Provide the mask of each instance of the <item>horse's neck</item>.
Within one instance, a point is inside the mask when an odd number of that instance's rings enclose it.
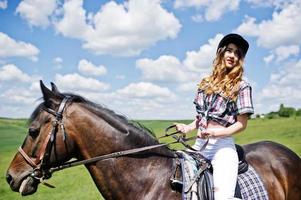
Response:
[[[128,156],[104,160],[86,166],[99,190],[106,199],[135,199],[149,195],[153,198],[159,190],[165,187],[170,191],[169,184],[169,179],[171,174],[173,163],[172,159],[162,156],[146,154],[147,155],[133,156]],[[125,146],[124,142],[128,136],[127,134],[121,133],[102,119],[88,116],[83,116],[82,124],[76,124],[75,130],[81,130],[77,134],[80,136],[77,143],[82,159],[86,159],[127,149],[132,145]],[[86,123],[86,129],[81,126]],[[133,146],[129,148],[136,148]]]

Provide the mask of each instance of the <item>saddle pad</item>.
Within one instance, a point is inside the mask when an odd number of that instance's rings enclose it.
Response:
[[[186,194],[185,189],[193,178],[195,174],[196,174],[198,170],[196,166],[196,161],[188,154],[182,151],[177,151],[177,153],[180,157],[180,164],[181,162],[183,188],[182,193],[182,200],[198,200],[197,189],[197,183],[194,183],[189,191]]]
[[[241,191],[241,195],[243,200],[269,200],[267,192],[264,186],[262,181],[255,170],[250,164],[248,170],[248,171],[242,174],[239,174],[238,177],[238,183],[240,187]]]

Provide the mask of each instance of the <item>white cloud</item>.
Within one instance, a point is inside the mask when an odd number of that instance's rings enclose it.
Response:
[[[176,8],[191,7],[196,7],[198,8],[209,4],[210,0],[205,1],[199,0],[194,0],[196,1],[190,0],[175,0],[174,3],[174,7]]]
[[[248,3],[255,6],[264,7],[273,7],[280,8],[291,3],[295,1],[299,1],[297,0],[244,0]]]
[[[256,18],[248,16],[245,16],[245,18],[243,22],[234,32],[236,32],[250,36],[257,36],[259,35],[258,30],[258,25],[256,23]]]
[[[117,94],[128,97],[129,98],[175,98],[175,94],[172,93],[169,89],[165,87],[161,87],[152,83],[148,82],[141,82],[137,83],[132,83],[130,84],[124,88],[117,90]]]
[[[179,112],[174,110],[172,104],[175,107],[179,107],[181,100],[171,91],[166,87],[162,87],[153,83],[147,82],[141,82],[137,83],[133,83],[112,93],[101,93],[98,91],[89,91],[86,89],[82,89],[77,87],[79,92],[89,98],[101,103],[105,103],[116,110],[125,113],[132,113],[135,118],[163,118],[169,116],[169,118],[181,118],[189,116],[180,111]],[[201,46],[199,50],[187,52],[186,57],[183,62],[179,61],[175,56],[165,55],[161,56],[157,59],[141,59],[136,62],[136,67],[142,71],[143,75],[142,79],[145,81],[163,81],[172,82],[175,80],[181,83],[177,89],[180,91],[189,91],[193,94],[197,84],[199,80],[200,74],[203,75],[211,71],[212,63],[218,43],[223,36],[219,34],[214,38],[209,40],[208,44]],[[81,29],[79,35],[91,34],[89,32],[85,32],[86,28]],[[191,97],[189,100],[185,100],[189,106],[193,107],[191,101]],[[115,3],[114,5],[122,10],[123,8]],[[101,13],[103,13],[106,9],[102,8]],[[181,110],[187,110],[188,105],[184,108]],[[104,31],[103,35],[110,33]],[[124,21],[128,21],[126,17]],[[122,24],[120,28],[124,28]],[[122,80],[125,76],[121,76]],[[190,112],[194,112],[192,108]],[[69,84],[73,86],[75,84]],[[72,31],[69,32],[71,35]],[[85,16],[86,14],[81,15]]]
[[[107,71],[105,67],[101,65],[100,66],[96,66],[92,63],[84,59],[83,59],[79,61],[78,67],[79,71],[85,75],[100,76],[101,76],[107,73]]]
[[[141,70],[143,75],[142,74],[144,80],[153,81],[163,81],[176,82],[180,82],[189,81],[191,76],[191,74],[185,69],[183,65],[177,58],[173,56],[163,55],[164,56],[160,56],[157,60],[148,59],[144,58],[145,59],[139,59],[136,63],[136,67],[140,69]]]
[[[71,90],[76,92],[80,90],[95,91],[103,91],[109,89],[110,85],[97,80],[92,78],[88,78],[78,75],[80,74],[74,73],[72,74],[68,74],[64,75],[58,74],[55,75],[55,83],[59,86],[63,88],[63,90],[69,91]]]
[[[31,82],[31,77],[27,74],[23,72],[16,66],[12,64],[8,64],[3,66],[0,68],[0,82],[5,81],[10,81],[27,82]]]
[[[193,81],[189,82],[180,84],[178,88],[176,89],[180,92],[187,92],[194,93],[192,92],[196,91],[198,82],[196,81]]]
[[[41,93],[39,89],[34,89],[32,86],[36,83],[38,83],[38,80],[41,79],[41,76],[34,74],[28,74],[22,71],[20,67],[12,64],[6,64],[0,68],[0,90],[1,88],[0,97],[1,101],[0,110],[0,116],[13,117],[29,117],[29,115],[33,110],[36,105],[38,97],[40,97]]]
[[[0,52],[0,57],[13,57],[11,56],[18,57],[28,57],[33,60],[36,60],[37,58],[37,54],[39,54],[39,49],[33,45],[29,43],[26,43],[22,41],[16,41],[4,33],[0,32],[0,47],[1,45]]]
[[[23,88],[15,88],[6,90],[5,92],[0,95],[3,97],[5,97],[9,99],[10,100],[5,103],[7,105],[13,105],[18,106],[19,104],[24,105],[29,105],[36,101],[37,99],[37,98],[36,94],[33,94],[30,90],[26,90],[22,87]]]
[[[0,96],[1,101],[0,108],[0,116],[11,117],[16,118],[28,118],[34,109],[38,104],[39,103],[38,99],[42,96],[40,90],[34,90],[30,89],[30,84],[34,84],[32,83],[22,83],[21,85],[19,81],[18,84],[13,83],[13,84],[9,83],[9,85],[8,89],[1,91]],[[37,79],[34,81],[38,83]]]
[[[31,83],[30,87],[29,88],[31,92],[37,93],[41,93],[40,82],[39,80],[42,80],[42,78],[39,78],[37,79]]]
[[[54,23],[54,25],[57,31],[63,35],[67,37],[76,38],[85,41],[90,39],[92,40],[94,39],[90,38],[94,32],[94,31],[91,25],[87,24],[86,19],[86,12],[83,7],[83,1],[81,0],[69,0],[71,1],[66,1],[61,9],[61,10],[63,17],[62,19],[57,18]]]
[[[92,94],[88,94],[89,98],[92,99],[101,104],[105,104],[107,106],[111,109],[118,113],[122,113],[123,115],[127,116],[131,119],[181,119],[185,118],[188,119],[194,117],[193,112],[194,111],[193,106],[191,102],[192,96],[188,101],[183,103],[182,98],[175,97],[172,92],[171,96],[153,94],[155,96],[151,96],[152,91],[149,90],[150,94],[142,96],[132,95],[127,92],[121,94],[119,91],[129,87],[129,85],[116,92],[108,94],[102,94],[96,93]],[[136,89],[139,89],[138,94],[142,87],[136,87]],[[182,112],[186,110],[188,112]],[[134,84],[139,84],[138,82]]]
[[[272,62],[274,60],[275,56],[274,54],[270,54],[270,55],[263,58],[265,63],[268,64]]]
[[[83,42],[83,48],[87,49],[96,54],[108,54],[124,56],[131,56],[138,55],[144,50],[161,40],[176,38],[181,27],[180,23],[176,17],[161,6],[161,0],[130,0],[119,4],[113,1],[103,4],[98,12],[94,13],[87,13],[83,6],[83,0],[74,0],[64,1],[62,8],[56,0],[38,1],[40,0],[24,0],[19,5],[16,12],[20,14],[30,25],[46,27],[52,22],[57,32],[67,37],[78,39]],[[111,22],[114,18],[114,23]]]
[[[204,18],[208,21],[216,21],[222,17],[226,12],[237,10],[239,7],[239,1],[241,0],[222,0],[224,1],[216,0],[176,0],[174,3],[174,7],[177,8],[194,7],[199,10],[202,10],[199,8],[205,8]],[[198,19],[200,18],[198,14]]]
[[[53,61],[55,62],[53,63],[60,64],[63,62],[63,59],[60,57],[55,57]]]
[[[64,3],[63,10],[63,18],[56,21],[55,26],[57,31],[65,36],[79,39],[84,42],[83,47],[97,54],[108,54],[128,56],[138,55],[145,49],[155,44],[157,41],[169,38],[175,38],[181,27],[181,25],[174,15],[161,7],[159,0],[131,0],[123,4],[117,4],[116,2],[112,1],[103,5],[100,10],[94,15],[91,13],[87,14],[83,7],[83,0],[71,0]],[[112,19],[114,19],[114,23],[112,23]]]
[[[201,75],[203,76],[209,73],[212,69],[211,67],[216,54],[216,50],[219,43],[223,36],[224,35],[218,34],[212,39],[209,39],[208,44],[205,44],[200,47],[199,51],[190,51],[186,53],[186,58],[183,63],[190,70],[196,72],[202,73]]]
[[[265,63],[267,63],[267,64],[274,60],[276,61],[274,62],[280,62],[285,60],[292,56],[297,56],[299,54],[300,50],[299,46],[295,45],[291,45],[289,46],[280,46],[275,49],[271,50],[271,54],[268,56],[264,58]]]
[[[193,106],[190,107],[189,105],[192,105],[191,98],[189,102],[180,103],[179,101],[175,101],[168,99],[162,100],[160,101],[153,98],[150,99],[148,98],[143,99],[139,98],[131,98],[125,105],[124,100],[116,100],[116,97],[109,105],[113,110],[119,112],[117,113],[122,113],[127,116],[131,119],[184,119],[191,119],[194,117],[193,112],[194,111]]]
[[[30,24],[30,25],[37,26],[47,27],[50,23],[49,18],[54,11],[56,7],[56,0],[42,0],[44,1],[38,0],[23,0],[18,6],[16,10],[16,12]]]
[[[184,119],[182,118],[189,119],[195,118],[193,112],[194,112],[192,100],[194,94],[190,93],[189,95],[183,96],[178,96],[167,88],[165,87],[161,87],[152,83],[146,82],[141,82],[137,83],[133,83],[119,90],[112,94],[110,98],[115,100],[113,101],[111,100],[109,104],[114,110],[122,112],[122,113],[131,114],[130,117],[137,119]]]
[[[1,9],[5,10],[7,7],[7,0],[2,0],[4,1],[0,1],[0,9]]]
[[[269,83],[263,88],[258,97],[258,101],[265,102],[264,105],[274,105],[273,108],[274,109],[282,103],[283,103],[287,106],[292,106],[298,108],[300,107],[301,95],[301,85],[296,83],[301,83],[301,60],[293,63],[287,63],[284,67],[280,69],[275,73],[271,74]],[[271,111],[266,108],[261,108],[262,110]]]
[[[201,15],[200,14],[192,16],[192,20],[196,22],[203,22],[204,21],[204,17]]]
[[[170,119],[187,117],[187,115],[183,114],[183,110],[188,110],[186,107],[187,103],[183,105],[177,101],[179,101],[178,97],[166,87],[161,87],[152,83],[146,82],[140,82],[136,83],[132,83],[111,93],[102,93],[98,91],[92,91],[82,90],[78,93],[89,99],[103,105],[113,110],[118,113],[121,113],[133,119],[164,119],[168,118]],[[192,105],[191,101],[189,101],[190,105]],[[183,109],[184,106],[187,109]],[[178,109],[173,109],[176,107]]]
[[[217,45],[223,36],[224,35],[218,34],[212,39],[209,39],[207,43],[201,46],[198,51],[192,51],[186,52],[186,58],[181,62],[176,57],[168,55],[161,55],[158,59],[154,60],[145,58],[143,59],[139,59],[136,63],[136,67],[142,71],[142,79],[149,81],[174,82],[181,83],[177,90],[183,91],[187,91],[190,89],[195,90],[195,86],[201,77],[205,77],[210,73],[212,69],[212,65],[216,52]]]
[[[295,45],[292,45],[288,46],[281,46],[276,48],[275,53],[277,56],[277,60],[275,60],[279,62],[284,60],[293,55],[295,56],[299,54],[300,50],[299,46]]]
[[[253,36],[257,37],[257,42],[259,46],[270,49],[275,48],[280,46],[301,45],[301,1],[296,1],[290,4],[285,5],[280,9],[275,10],[272,16],[272,20],[264,20],[256,24],[256,19],[251,17],[246,17],[244,22],[236,29],[236,32],[248,36]]]
[[[63,59],[60,57],[55,57],[53,60],[53,62],[56,68],[59,69],[62,67]]]

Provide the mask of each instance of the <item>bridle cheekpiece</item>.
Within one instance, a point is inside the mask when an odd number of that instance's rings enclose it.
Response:
[[[35,159],[31,158],[20,146],[18,149],[19,153],[21,154],[26,161],[33,169],[32,173],[29,175],[33,178],[41,182],[50,187],[54,187],[42,181],[51,177],[51,172],[49,171],[51,167],[49,163],[50,161],[50,157],[52,149],[55,143],[56,136],[58,131],[58,127],[60,127],[63,133],[63,137],[64,143],[66,140],[66,134],[63,122],[62,123],[63,116],[63,112],[70,97],[65,97],[61,102],[59,106],[58,111],[45,107],[41,108],[51,114],[55,116],[55,120],[53,121],[52,122],[52,129],[48,134],[41,147]]]

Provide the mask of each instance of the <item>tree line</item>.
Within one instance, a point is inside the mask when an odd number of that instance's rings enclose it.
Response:
[[[297,109],[296,109],[292,107],[285,107],[284,104],[280,104],[279,110],[278,111],[274,111],[266,114],[265,116],[268,118],[286,117],[288,117],[301,116],[301,108]],[[257,115],[256,117],[258,117]]]

